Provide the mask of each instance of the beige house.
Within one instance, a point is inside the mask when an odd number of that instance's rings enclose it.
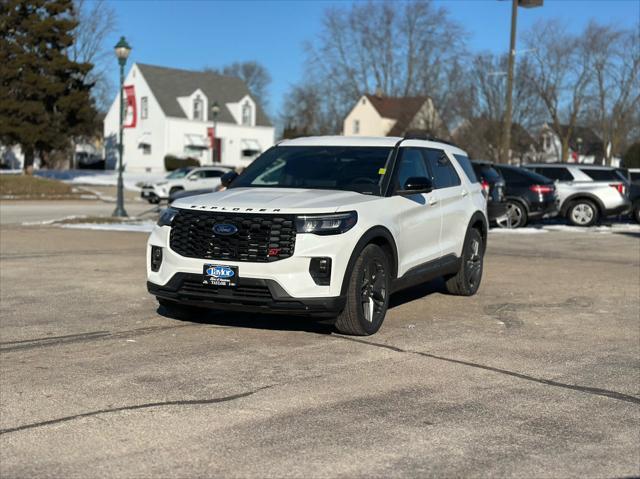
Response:
[[[345,119],[343,125],[343,135],[348,136],[403,136],[409,131],[422,131],[436,136],[443,135],[443,124],[431,98],[425,96],[415,97],[386,97],[379,94],[374,95],[366,94],[359,99]]]

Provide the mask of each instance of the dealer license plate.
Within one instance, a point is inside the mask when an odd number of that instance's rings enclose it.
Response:
[[[232,266],[216,264],[204,264],[203,271],[203,284],[224,287],[233,287],[237,286],[238,274],[238,266]]]

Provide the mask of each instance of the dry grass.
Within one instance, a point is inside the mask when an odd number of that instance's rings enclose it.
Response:
[[[10,175],[0,175],[0,198],[5,199],[79,199],[83,193],[75,190],[72,186],[59,181],[47,179],[26,175]]]

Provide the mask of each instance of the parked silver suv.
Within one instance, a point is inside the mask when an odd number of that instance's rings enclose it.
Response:
[[[579,226],[592,226],[602,218],[621,215],[629,211],[631,204],[628,198],[628,181],[616,168],[579,164],[559,164],[528,164],[523,166],[528,169],[556,181],[556,189],[560,205],[560,215],[565,216],[572,225]]]

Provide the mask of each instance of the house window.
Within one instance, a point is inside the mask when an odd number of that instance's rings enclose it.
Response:
[[[143,155],[150,155],[151,153],[151,145],[149,144],[142,144],[141,147]]]
[[[252,123],[251,119],[252,115],[252,110],[249,101],[245,102],[242,108],[242,125],[246,126],[250,126]]]
[[[360,123],[357,119],[353,121],[353,134],[359,134],[360,132]]]
[[[202,121],[203,119],[203,100],[198,97],[197,96],[193,103],[193,119],[196,120]]]
[[[140,109],[141,119],[147,119],[148,117],[148,98],[147,96],[143,96],[142,98],[141,96],[141,102]]]

